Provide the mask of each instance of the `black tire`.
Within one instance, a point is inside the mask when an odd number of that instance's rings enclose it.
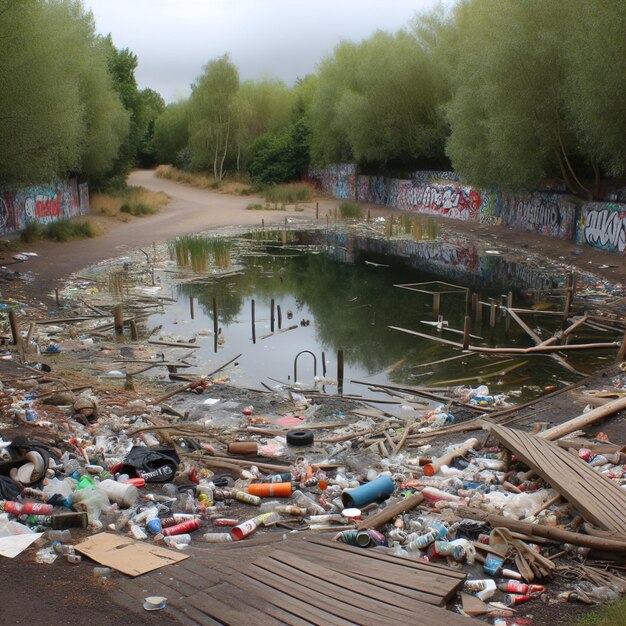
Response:
[[[286,436],[287,441],[287,445],[296,447],[309,446],[314,443],[314,432],[311,430],[307,430],[304,429],[300,430],[293,430],[288,432]]]

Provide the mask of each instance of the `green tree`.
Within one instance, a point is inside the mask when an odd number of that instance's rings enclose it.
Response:
[[[320,70],[319,88],[314,99],[312,132],[314,157],[322,162],[350,156],[360,162],[375,163],[379,168],[391,164],[410,168],[421,160],[442,161],[447,128],[441,105],[447,97],[446,82],[437,71],[429,55],[414,35],[402,31],[394,35],[379,32],[358,45],[345,43],[338,47],[333,58],[323,64]]]
[[[155,156],[158,163],[175,164],[179,153],[187,146],[189,139],[189,100],[182,100],[182,101],[168,105],[158,117],[155,121],[154,136],[154,140]]]
[[[227,54],[215,60],[211,61],[203,67],[203,73],[192,86],[190,109],[190,139],[189,143],[192,153],[194,165],[203,168],[212,167],[215,180],[222,180],[224,173],[224,164],[233,141],[233,114],[234,100],[239,88],[239,77],[237,69],[230,60]]]
[[[459,50],[457,66],[453,68],[453,95],[447,111],[452,131],[446,148],[455,169],[469,182],[485,186],[496,184],[509,189],[534,189],[544,178],[560,177],[572,193],[591,196],[592,190],[586,179],[600,176],[600,168],[615,174],[624,172],[624,98],[625,90],[624,47],[625,5],[619,2],[544,2],[540,0],[471,0],[458,6],[454,15]]]
[[[264,79],[259,81],[246,81],[240,85],[233,102],[233,113],[235,130],[236,150],[236,169],[238,173],[245,163],[249,145],[264,133],[277,131],[289,123],[293,94],[281,80]]]
[[[156,121],[165,108],[165,103],[161,95],[152,89],[146,88],[139,92],[141,104],[143,135],[139,144],[137,158],[137,165],[144,167],[150,167],[156,164],[156,149],[154,140]]]
[[[127,116],[112,86],[103,45],[96,34],[92,15],[84,12],[82,3],[76,0],[26,0],[20,3],[9,0],[0,0],[0,39],[3,45],[0,54],[0,146],[0,184],[4,187],[47,182],[71,174],[98,176],[108,169],[127,130]]]
[[[587,156],[591,164],[597,183],[602,171],[611,176],[623,176],[626,172],[626,82],[626,4],[620,0],[604,0],[600,2],[590,2],[586,0],[572,0],[562,6],[567,27],[565,33],[567,44],[565,52],[568,69],[565,87],[567,111],[576,134],[578,149]]]

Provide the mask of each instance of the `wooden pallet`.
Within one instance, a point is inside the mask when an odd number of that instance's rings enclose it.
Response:
[[[250,624],[313,626],[391,626],[398,623],[415,623],[417,619],[424,626],[470,626],[476,622],[440,607],[451,599],[465,579],[465,573],[437,564],[425,563],[375,550],[367,550],[331,541],[318,535],[296,535],[280,542],[281,535],[277,533],[230,544],[211,544],[191,549],[192,558],[122,585],[117,600],[127,605],[143,595],[157,594],[168,597],[168,612],[170,616],[189,624],[225,624],[246,626]]]
[[[522,431],[490,424],[489,430],[501,443],[547,482],[567,500],[590,522],[603,529],[622,534],[626,533],[626,493],[618,488],[612,481],[598,473],[579,458],[555,444]]]

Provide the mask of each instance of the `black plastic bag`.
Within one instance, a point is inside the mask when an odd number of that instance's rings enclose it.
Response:
[[[149,448],[141,446],[134,446],[130,451],[124,461],[121,471],[130,475],[137,475],[137,471],[147,482],[168,482],[172,480],[178,468],[179,462],[179,458],[174,449],[168,448]]]

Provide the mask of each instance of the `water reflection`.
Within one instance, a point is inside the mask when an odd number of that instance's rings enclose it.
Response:
[[[201,347],[195,354],[200,371],[205,371],[241,352],[240,367],[233,382],[256,387],[267,379],[293,382],[293,360],[302,349],[314,352],[320,361],[324,352],[329,377],[335,377],[337,351],[345,351],[346,393],[363,393],[363,387],[349,385],[350,378],[401,384],[453,385],[462,383],[500,385],[496,390],[541,388],[556,381],[571,382],[577,378],[552,359],[536,355],[514,358],[458,354],[460,350],[392,330],[389,326],[407,328],[459,342],[466,310],[466,290],[432,287],[422,291],[409,291],[393,285],[444,281],[481,292],[480,300],[502,302],[503,291],[513,290],[516,307],[532,305],[531,289],[556,287],[563,278],[557,272],[524,263],[524,259],[482,253],[472,241],[446,240],[441,241],[392,240],[323,230],[302,232],[258,230],[235,240],[233,251],[234,267],[225,276],[201,275],[188,282],[172,285],[172,294],[178,302],[150,320],[151,325],[163,324],[162,332],[190,340],[195,337]],[[488,310],[481,321],[475,320],[472,328],[473,342],[488,345],[531,346],[530,337],[516,324],[505,324],[500,314],[495,328],[490,328]],[[559,327],[560,319],[536,316],[528,316],[527,323],[549,336]],[[298,366],[298,376],[302,382],[313,382],[313,362],[306,358]],[[588,353],[569,360],[584,373],[596,364]],[[442,321],[438,330],[433,292],[439,292]],[[271,300],[276,304],[274,333],[271,327]],[[253,343],[252,300],[255,304],[255,343]],[[220,328],[219,341],[206,337]],[[213,301],[217,302],[217,324],[214,319]],[[282,328],[276,316],[280,306]]]

